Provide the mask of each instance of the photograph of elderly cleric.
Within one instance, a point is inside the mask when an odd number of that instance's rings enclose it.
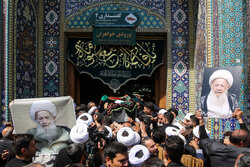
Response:
[[[38,154],[58,153],[60,149],[67,147],[70,138],[69,135],[70,129],[75,125],[76,121],[74,107],[74,103],[73,99],[69,96],[63,96],[59,97],[38,98],[20,99],[16,99],[10,103],[10,109],[15,130],[15,134],[22,134],[24,133],[33,134],[36,142],[37,150]]]
[[[30,116],[33,121],[36,122],[37,126],[36,128],[29,129],[26,133],[34,135],[34,138],[36,142],[37,149],[42,153],[55,152],[57,152],[63,148],[67,147],[68,142],[69,138],[69,133],[65,128],[61,127],[55,125],[55,120],[57,113],[57,109],[55,105],[49,100],[39,100],[41,101],[36,101],[31,104],[30,111]]]
[[[203,84],[202,88],[201,99],[200,104],[201,104],[200,108],[202,112],[203,116],[207,117],[222,118],[230,118],[235,109],[239,107],[239,101],[241,73],[241,67],[228,67],[226,68],[206,68],[204,72]]]

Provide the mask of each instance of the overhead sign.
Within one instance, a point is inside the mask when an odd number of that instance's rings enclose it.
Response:
[[[89,19],[93,26],[100,27],[133,27],[137,26],[140,21],[140,18],[138,14],[134,12],[128,11],[97,11],[92,14]]]
[[[126,46],[118,45],[120,46],[100,45],[93,45],[91,39],[69,38],[68,41],[69,53],[68,58],[71,63],[77,68],[80,73],[86,73],[90,75],[94,78],[100,79],[104,84],[108,85],[111,89],[115,91],[119,89],[123,85],[130,80],[134,80],[141,76],[150,76],[157,67],[163,63],[163,56],[164,40],[137,40],[136,45],[132,46]]]
[[[135,39],[136,38],[135,29],[133,28],[96,28],[94,26],[93,31],[93,44],[102,45],[135,45],[136,42]]]

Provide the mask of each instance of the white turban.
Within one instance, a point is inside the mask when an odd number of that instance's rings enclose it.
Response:
[[[47,111],[51,113],[53,115],[51,116],[56,116],[57,114],[57,110],[55,105],[49,100],[40,100],[36,101],[31,104],[30,111],[30,116],[33,121],[35,121],[35,116],[38,111]]]
[[[77,124],[71,129],[70,134],[70,136],[71,140],[75,143],[84,143],[89,139],[88,126],[85,124]]]
[[[134,144],[135,140],[135,134],[133,130],[131,128],[127,127],[122,127],[124,128],[119,129],[117,133],[117,141],[125,145],[126,146],[130,146]],[[126,132],[128,133],[127,136],[123,134]]]
[[[180,130],[174,127],[167,127],[165,130],[165,134],[168,136],[178,136],[176,135],[180,134]]]
[[[180,130],[174,127],[167,127],[165,130],[166,136],[179,136],[183,141],[185,146],[186,143],[186,140],[184,136],[181,134]]]
[[[88,114],[93,115],[95,111],[96,109],[97,111],[97,107],[95,106],[91,107],[88,111]]]
[[[142,145],[136,145],[132,147],[129,152],[129,162],[130,162],[132,166],[137,167],[138,167],[146,160],[150,157],[150,153],[148,149],[146,149],[148,148]],[[141,157],[138,157],[135,155],[141,151],[142,153]]]
[[[160,109],[158,114],[162,114],[165,115],[163,114],[167,112],[167,110],[165,109]]]
[[[85,113],[81,114],[78,118],[77,117],[76,124],[85,124],[89,126],[93,123],[93,119],[91,115],[87,113]],[[88,117],[87,118],[87,120],[80,119],[84,116]]]
[[[231,87],[233,83],[233,77],[231,73],[227,70],[218,70],[214,72],[210,77],[209,81],[209,85],[211,85],[214,80],[218,78],[222,78],[226,80],[227,80],[227,81],[230,86]]]
[[[106,136],[109,138],[112,138],[112,134],[113,134],[112,130],[109,126],[105,126],[106,128],[109,132],[110,133]]]
[[[200,138],[199,127],[200,126],[195,126],[197,127],[193,128],[193,133],[195,137]],[[211,134],[210,133],[208,130],[208,129],[205,128],[207,135]]]
[[[139,134],[136,132],[134,132],[135,136],[134,146],[135,144],[139,144],[141,142],[141,138]]]

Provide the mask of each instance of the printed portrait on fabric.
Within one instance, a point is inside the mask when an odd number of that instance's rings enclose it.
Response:
[[[19,99],[14,100],[10,105],[14,128],[16,134],[24,133],[33,134],[36,142],[37,150],[40,153],[56,153],[63,148],[67,147],[69,140],[69,135],[70,129],[76,124],[76,119],[74,113],[74,106],[73,99],[67,95],[66,97],[44,98]]]
[[[239,108],[240,82],[241,84],[241,67],[226,67],[224,68],[205,68],[204,73],[202,90],[201,97],[201,101],[200,108],[202,111],[203,116],[207,117],[222,118],[228,118],[232,117],[232,114],[236,108]]]

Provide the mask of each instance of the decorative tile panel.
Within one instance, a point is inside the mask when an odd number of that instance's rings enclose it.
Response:
[[[189,67],[189,32],[188,15],[189,13],[188,8],[188,4],[193,2],[186,0],[181,1],[177,0],[171,0],[171,28],[172,30],[171,35],[172,49],[171,47],[172,53],[172,61],[171,63],[173,68],[172,73],[172,106],[179,109],[179,112],[183,113],[178,117],[183,116],[189,112],[189,71],[187,70]]]
[[[16,39],[16,51],[15,49],[16,55],[16,67],[15,65],[16,71],[16,98],[30,98],[35,97],[36,89],[36,27],[37,29],[36,22],[36,17],[35,13],[34,8],[31,0],[19,0],[16,5],[17,6],[16,15],[16,35],[15,33]]]
[[[60,83],[60,75],[59,71],[60,65],[60,32],[60,0],[56,0],[52,1],[48,0],[44,0],[44,23],[43,21],[44,32],[43,39],[44,37],[43,52],[44,56],[43,61],[43,67],[44,65],[43,74],[43,96],[48,97],[53,97],[58,96],[60,95],[59,91]]]

